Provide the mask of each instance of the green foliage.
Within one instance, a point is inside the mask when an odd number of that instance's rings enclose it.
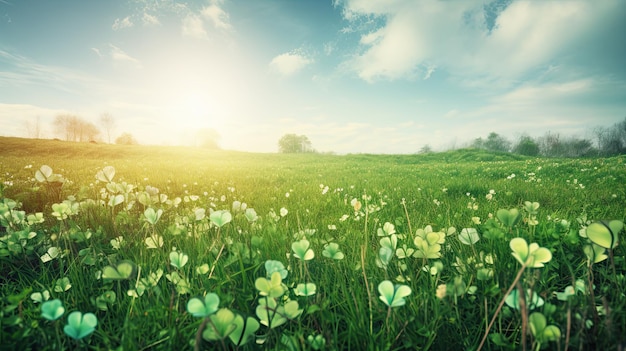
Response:
[[[303,135],[289,134],[285,134],[279,139],[278,144],[279,152],[284,153],[307,153],[314,152],[312,145],[310,141],[307,136]]]
[[[529,349],[612,349],[624,341],[626,272],[623,243],[624,198],[626,191],[625,159],[545,160],[483,150],[465,150],[417,155],[276,155],[221,152],[202,149],[84,144],[75,149],[61,142],[44,141],[19,145],[12,139],[0,158],[0,315],[2,346],[8,349],[219,349],[475,349],[484,335],[483,350],[518,349],[526,336]],[[63,173],[63,184],[53,196],[45,184],[57,172]]]

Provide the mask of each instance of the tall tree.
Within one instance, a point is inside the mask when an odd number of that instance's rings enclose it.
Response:
[[[107,112],[108,113],[103,113],[100,117],[100,123],[102,126],[107,136],[107,141],[110,145],[111,141],[111,134],[114,129],[115,129],[116,125],[116,121],[113,116],[109,113]]]
[[[312,144],[306,135],[286,134],[279,139],[278,145],[279,147],[279,152],[284,153],[305,153],[314,152]]]
[[[26,121],[26,128],[27,134],[29,138],[39,139],[41,136],[41,125],[40,116],[36,116],[35,120],[33,121]]]
[[[513,149],[515,153],[527,156],[538,156],[540,151],[539,146],[535,140],[531,137],[527,135],[522,135],[517,143]]]
[[[126,145],[135,145],[139,143],[135,140],[135,139],[132,134],[126,132],[122,134],[115,140],[116,145],[117,144]]]
[[[504,152],[508,152],[511,147],[511,143],[505,138],[494,132],[491,132],[487,138],[487,140],[483,142],[483,147],[488,150],[493,151]]]
[[[87,141],[94,140],[100,132],[96,126],[92,123],[88,122],[77,116],[68,114],[61,114],[56,116],[54,122],[55,131],[59,136],[64,137],[66,141]]]

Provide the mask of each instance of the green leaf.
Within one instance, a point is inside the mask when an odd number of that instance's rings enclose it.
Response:
[[[394,285],[390,280],[385,280],[378,285],[378,290],[380,294],[379,299],[389,307],[396,307],[403,306],[405,303],[404,297],[410,295],[412,291],[410,287],[406,285]]]
[[[260,321],[260,323],[272,329],[286,323],[287,319],[285,317],[285,311],[283,306],[279,306],[274,298],[259,298],[259,304],[256,308],[256,314]]]
[[[529,315],[528,319],[532,335],[536,337],[542,334],[547,325],[547,321],[545,317],[542,313],[538,312],[534,312]]]
[[[108,310],[108,306],[112,305],[115,302],[116,298],[116,293],[110,290],[105,292],[96,298],[96,305],[99,309],[103,311],[107,311]]]
[[[254,333],[260,328],[260,324],[255,318],[249,317],[244,321],[243,316],[237,315],[232,323],[235,325],[235,329],[229,335],[230,340],[237,346],[245,345],[249,340],[253,338]]]
[[[274,260],[267,260],[264,265],[265,265],[266,274],[267,278],[271,278],[272,274],[275,272],[279,272],[281,276],[282,279],[286,279],[288,274],[288,272],[285,268],[282,262]]]
[[[281,272],[276,271],[271,274],[271,281],[263,277],[256,278],[255,285],[256,289],[259,290],[260,296],[266,296],[274,298],[282,296],[284,294],[284,290],[282,285],[282,281]]]
[[[179,269],[180,269],[185,266],[189,259],[188,255],[178,251],[172,251],[169,256],[171,265]]]
[[[108,205],[110,207],[114,207],[124,202],[124,195],[120,194],[116,194],[118,195],[110,195]]]
[[[62,303],[60,299],[55,299],[42,303],[41,308],[41,313],[42,317],[48,320],[53,321],[59,318],[64,314],[65,310]]]
[[[210,214],[210,222],[217,226],[219,228],[232,221],[232,215],[229,211],[225,210],[218,210],[220,211],[215,211]]]
[[[64,292],[69,290],[72,286],[69,280],[69,278],[65,277],[60,279],[59,279],[55,282],[54,291],[57,292]]]
[[[157,234],[153,234],[153,235],[148,237],[144,240],[145,244],[148,249],[154,249],[162,247],[164,244],[163,237]]]
[[[235,316],[233,312],[226,308],[222,308],[217,311],[217,313],[213,314],[209,317],[211,321],[207,326],[203,333],[203,338],[206,340],[221,340],[227,337],[236,329],[236,325],[234,324]]]
[[[208,293],[202,301],[200,298],[193,298],[188,301],[187,306],[187,311],[195,317],[202,318],[206,317],[216,312],[218,308],[220,300],[218,295],[214,293]]]
[[[52,176],[53,172],[51,168],[47,165],[42,165],[39,170],[38,169],[35,173],[35,179],[39,182],[43,183],[44,182],[48,182]]]
[[[302,240],[292,243],[292,249],[294,253],[294,256],[305,261],[307,261],[313,259],[315,255],[313,250],[308,247],[310,247],[310,243],[307,239],[302,239]]]
[[[104,267],[102,271],[102,279],[118,280],[122,280],[129,279],[132,275],[134,271],[134,264],[129,261],[121,261],[116,267],[108,266]]]
[[[96,173],[96,179],[103,182],[108,183],[112,182],[113,179],[115,175],[115,168],[112,166],[106,166],[101,170]]]
[[[518,209],[514,208],[513,208],[509,210],[503,209],[499,209],[496,213],[497,218],[501,221],[504,226],[510,228],[516,225],[519,220],[520,220],[521,216]]]
[[[618,243],[618,233],[622,230],[623,226],[622,221],[614,220],[609,222],[603,221],[599,222],[595,222],[589,225],[586,230],[586,234],[589,239],[595,244],[608,249],[611,249],[616,247]]]
[[[462,243],[466,245],[472,245],[479,241],[479,236],[477,230],[474,228],[466,228],[462,229],[458,236],[458,237],[461,242]]]
[[[152,208],[150,207],[144,211],[144,216],[146,221],[152,225],[156,225],[156,224],[161,217],[163,213],[163,212],[162,208],[156,211]]]
[[[46,301],[49,300],[50,296],[50,292],[47,290],[42,291],[44,292],[36,292],[31,294],[31,300],[32,300],[37,303],[41,303]]]
[[[68,324],[64,326],[64,330],[65,334],[73,338],[78,340],[83,338],[87,336],[93,332],[97,324],[97,317],[92,313],[87,313],[83,315],[80,311],[76,311],[71,313],[68,317]]]
[[[295,292],[296,296],[310,296],[315,295],[316,291],[316,285],[313,283],[309,283],[303,284],[305,283],[301,283],[296,286]]]
[[[588,259],[590,264],[598,263],[608,259],[607,249],[594,243],[589,244],[591,245],[584,245],[583,250]]]
[[[527,308],[530,310],[540,307],[544,305],[544,301],[536,292],[532,291],[532,298],[528,298],[531,292],[530,290],[526,290],[524,296]],[[515,309],[520,310],[520,305],[519,298],[520,300],[519,292],[516,288],[506,297],[505,301],[508,306]]]

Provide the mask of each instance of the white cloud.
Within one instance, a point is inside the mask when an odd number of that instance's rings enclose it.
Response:
[[[203,23],[202,19],[195,15],[191,14],[183,19],[182,26],[182,35],[200,39],[209,39]]]
[[[144,12],[142,18],[142,19],[144,26],[151,26],[160,25],[160,22],[158,18],[157,17]]]
[[[270,61],[270,66],[281,74],[285,76],[289,76],[294,74],[301,70],[308,65],[313,63],[315,61],[313,59],[306,56],[306,55],[295,52],[288,53],[284,53],[273,58],[271,62]]]
[[[214,2],[214,3],[202,9],[201,14],[212,22],[215,28],[228,30],[231,29],[230,19],[229,18],[229,14],[226,12],[219,6]]]
[[[361,28],[360,52],[342,66],[353,71],[366,81],[422,77],[429,78],[433,67],[446,70],[456,76],[463,75],[484,79],[488,77],[498,80],[514,80],[525,74],[552,64],[564,54],[577,54],[581,40],[589,40],[589,33],[604,25],[607,18],[614,22],[618,20],[617,16],[610,16],[622,6],[621,1],[605,1],[598,3],[574,0],[565,2],[543,1],[515,1],[499,13],[492,27],[488,22],[483,1],[446,1],[382,0],[345,0],[341,3],[345,19]],[[363,23],[369,23],[363,30]]]
[[[134,64],[137,67],[141,67],[141,62],[137,59],[129,55],[121,49],[118,47],[111,44],[110,45],[110,52],[111,58],[115,61],[130,63]]]
[[[122,19],[117,18],[114,22],[112,26],[112,29],[117,31],[118,30],[131,27],[133,26],[133,24],[130,18],[128,16]]]

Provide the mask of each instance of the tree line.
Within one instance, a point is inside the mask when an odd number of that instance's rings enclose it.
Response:
[[[73,114],[60,114],[55,117],[52,123],[54,134],[57,138],[67,141],[78,142],[106,142],[111,143],[114,131],[117,126],[116,120],[110,113],[103,113],[100,117],[99,122],[100,128],[93,123]],[[25,126],[28,137],[38,139],[44,135],[41,125],[41,120],[38,115],[34,120],[25,122]],[[125,132],[116,137],[114,141],[117,144],[122,144],[129,145],[138,143],[132,134]]]
[[[611,156],[626,154],[626,119],[609,127],[598,127],[594,129],[592,138],[584,138],[576,136],[563,136],[557,133],[547,132],[542,136],[534,138],[524,133],[514,142],[495,132],[491,132],[486,138],[479,137],[470,142],[467,147],[497,152],[508,152],[528,156],[561,157],[575,157]],[[280,153],[316,153],[307,135],[285,134],[278,140],[278,149]],[[432,147],[426,144],[417,153],[433,153]]]
[[[557,133],[546,132],[543,136],[535,138],[525,134],[519,137],[515,143],[496,133],[492,132],[484,139],[480,137],[471,142],[470,147],[480,149],[499,152],[509,152],[529,156],[562,157],[573,157],[612,156],[626,154],[626,119],[609,127],[598,127],[593,130],[593,139],[571,136],[563,136]]]

